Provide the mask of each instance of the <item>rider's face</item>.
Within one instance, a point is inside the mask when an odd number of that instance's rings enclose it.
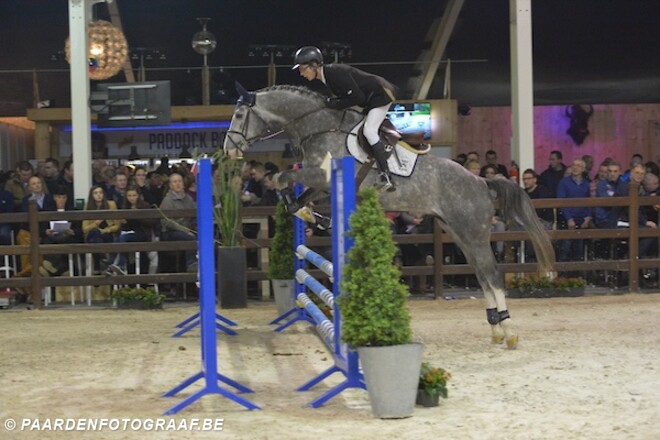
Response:
[[[307,64],[301,64],[298,69],[301,76],[310,81],[314,80],[316,77],[316,70],[318,67]]]

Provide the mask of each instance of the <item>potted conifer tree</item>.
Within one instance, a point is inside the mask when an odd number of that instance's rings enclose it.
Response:
[[[401,418],[411,416],[415,405],[423,348],[422,344],[412,342],[409,312],[406,305],[407,289],[400,281],[401,272],[393,263],[397,248],[391,236],[391,230],[378,199],[377,192],[371,187],[360,192],[361,202],[356,211],[350,218],[350,234],[356,242],[348,253],[342,281],[342,295],[337,299],[342,315],[342,339],[350,345],[357,348],[362,366],[373,413],[379,418]]]
[[[287,212],[283,201],[279,201],[276,208],[275,223],[275,232],[269,250],[269,260],[268,273],[271,283],[277,308],[278,316],[282,315],[293,308],[295,306],[294,291],[294,261],[293,238],[294,230],[293,217]]]

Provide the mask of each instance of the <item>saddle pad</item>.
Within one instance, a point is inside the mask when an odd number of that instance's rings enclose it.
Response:
[[[388,160],[388,165],[391,173],[398,176],[409,177],[414,170],[418,155],[401,146],[399,141],[395,147],[394,150]],[[358,132],[365,119],[362,119],[351,131],[347,136],[346,141],[347,152],[354,157],[358,162],[363,163],[368,160],[368,156],[358,144]],[[374,162],[373,168],[378,168]]]

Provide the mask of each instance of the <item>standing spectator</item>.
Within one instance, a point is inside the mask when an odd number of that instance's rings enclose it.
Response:
[[[101,172],[102,183],[100,184],[103,188],[105,193],[106,198],[114,201],[114,189],[116,173],[116,168],[112,165],[109,164],[104,166]]]
[[[471,151],[467,153],[467,158],[466,163],[470,161],[475,161],[478,163],[480,163],[480,156],[478,152],[476,151]]]
[[[557,198],[586,198],[590,197],[590,183],[582,176],[585,168],[584,163],[581,159],[576,159],[572,162],[571,169],[571,175],[564,178],[560,181],[557,190]],[[566,222],[564,228],[571,230],[591,228],[593,224],[592,220],[591,209],[587,207],[563,207],[561,212]],[[559,261],[573,261],[582,259],[584,251],[584,244],[583,240],[563,240],[560,244]]]
[[[547,169],[541,173],[538,179],[539,184],[544,186],[549,190],[552,199],[558,197],[558,187],[559,183],[565,176],[567,169],[566,165],[562,161],[563,157],[561,151],[555,150],[549,154],[549,165]]]
[[[585,165],[585,178],[588,180],[592,179],[591,178],[591,174],[593,166],[593,156],[589,155],[590,154],[586,154],[582,156],[582,160],[584,161]]]
[[[54,194],[54,192],[57,188],[59,176],[59,161],[56,159],[48,157],[44,162],[41,172],[41,176],[43,179],[50,194]]]
[[[165,218],[161,220],[161,240],[166,241],[196,241],[195,231],[197,227],[195,218],[185,217],[187,218]],[[164,210],[175,209],[196,209],[196,203],[185,193],[183,175],[176,173],[172,173],[169,178],[169,190],[163,199],[160,208]],[[193,250],[185,252],[187,272],[197,272],[196,252]]]
[[[113,243],[115,235],[121,228],[122,221],[109,219],[107,220],[98,219],[94,220],[84,220],[82,226],[85,243]],[[100,185],[94,185],[90,190],[85,210],[116,210],[117,206],[113,200],[109,200],[106,196],[104,187]],[[107,267],[107,258],[103,258],[108,254],[94,254],[94,271],[99,272]]]
[[[62,170],[58,179],[58,186],[64,186],[67,191],[67,205],[66,209],[70,210],[74,208],[74,193],[73,178],[74,174],[73,169],[73,160],[68,160],[63,164]]]
[[[163,183],[163,177],[158,170],[148,173],[147,177],[149,181],[147,191],[143,195],[144,199],[153,206],[153,205],[160,206],[167,191],[166,187]]]
[[[548,189],[538,183],[538,176],[533,169],[526,169],[523,174],[523,183],[525,190],[530,198],[531,199],[540,199],[551,198]],[[540,208],[536,209],[537,215],[546,230],[550,230],[553,228],[554,218],[553,208]]]
[[[651,173],[657,176],[660,176],[660,168],[656,163],[652,161],[649,161],[645,163],[646,173]]]
[[[485,157],[487,165],[494,165],[497,169],[497,174],[502,174],[505,178],[509,179],[509,174],[506,166],[498,163],[498,159],[497,154],[493,149],[486,151]]]

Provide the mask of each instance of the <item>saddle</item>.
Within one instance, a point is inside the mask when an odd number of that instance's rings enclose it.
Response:
[[[406,134],[400,133],[387,117],[380,126],[378,131],[380,139],[386,147],[387,157],[391,155],[394,149],[397,144],[403,148],[415,154],[420,155],[427,154],[430,150],[431,146],[424,142],[424,133],[423,131]],[[371,148],[363,133],[364,124],[362,124],[359,129],[357,134],[357,138],[359,146],[368,156],[372,156]]]

